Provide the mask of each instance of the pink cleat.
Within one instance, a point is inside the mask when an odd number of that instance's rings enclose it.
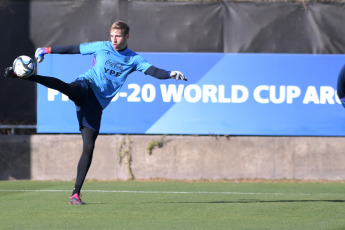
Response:
[[[70,198],[70,204],[75,205],[84,205],[87,204],[83,202],[80,198],[81,194],[80,196],[78,193],[73,194]]]

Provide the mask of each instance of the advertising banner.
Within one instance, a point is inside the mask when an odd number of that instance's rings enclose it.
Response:
[[[243,54],[221,53],[140,53],[146,60],[155,66],[169,70],[179,70],[187,76],[188,81],[177,81],[173,79],[159,80],[136,71],[130,75],[120,91],[103,113],[100,133],[157,134],[224,135],[268,135],[299,136],[345,136],[345,126],[343,122],[345,118],[345,111],[336,95],[337,76],[345,62],[345,55],[280,54]],[[57,91],[38,85],[37,122],[37,133],[79,133],[74,103]],[[67,82],[72,82],[81,74],[90,68],[93,56],[69,55],[47,55],[44,61],[38,65],[38,74],[56,77]]]

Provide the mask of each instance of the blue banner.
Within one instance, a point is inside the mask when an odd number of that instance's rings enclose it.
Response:
[[[157,67],[169,70],[179,70],[187,76],[187,82],[170,79],[166,80],[159,80],[138,72],[131,74],[118,94],[104,111],[101,127],[101,133],[138,134],[186,134],[209,135],[260,135],[327,136],[345,136],[345,127],[342,123],[345,119],[345,111],[336,95],[336,86],[338,74],[345,62],[345,55],[278,54],[234,54],[212,53],[140,53],[144,58]],[[68,100],[66,96],[54,90],[38,85],[37,122],[37,133],[79,133],[74,103]],[[82,73],[87,71],[92,62],[92,56],[70,55],[46,55],[45,59],[38,67],[38,75],[53,76],[67,82],[72,82]]]

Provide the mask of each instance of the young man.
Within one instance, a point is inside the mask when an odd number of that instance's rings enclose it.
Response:
[[[179,71],[168,71],[155,67],[150,64],[142,57],[128,48],[127,44],[129,37],[129,26],[125,23],[121,21],[117,21],[110,27],[110,37],[111,41],[104,41],[89,43],[85,43],[78,45],[62,46],[38,48],[35,54],[37,61],[42,62],[45,54],[73,54],[94,55],[93,66],[85,73],[81,75],[73,82],[69,84],[62,81],[56,78],[37,75],[33,75],[27,78],[27,79],[41,84],[49,88],[55,89],[66,95],[76,104],[77,116],[82,137],[83,143],[83,150],[78,165],[76,182],[70,200],[70,204],[79,205],[85,204],[80,198],[80,192],[91,163],[96,139],[99,133],[102,111],[106,108],[113,98],[118,92],[129,74],[134,71],[139,71],[159,79],[168,79],[173,78],[177,80],[187,80],[185,76]],[[12,66],[5,69],[5,77],[17,78],[13,71]]]

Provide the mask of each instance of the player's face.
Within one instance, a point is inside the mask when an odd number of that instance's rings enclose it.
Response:
[[[112,42],[114,50],[121,50],[127,47],[127,41],[129,37],[129,35],[124,35],[124,34],[123,30],[117,29],[115,29],[110,32],[111,43]]]

